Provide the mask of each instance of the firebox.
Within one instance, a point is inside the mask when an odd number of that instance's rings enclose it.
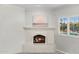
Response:
[[[33,43],[45,43],[45,36],[43,35],[35,35],[33,38]]]

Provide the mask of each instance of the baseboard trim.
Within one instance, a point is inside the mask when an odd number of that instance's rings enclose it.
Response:
[[[64,54],[68,54],[70,53],[57,49],[55,50]],[[19,52],[15,54],[20,54],[22,52]]]
[[[64,54],[68,54],[70,53],[57,49],[55,50],[58,51]]]

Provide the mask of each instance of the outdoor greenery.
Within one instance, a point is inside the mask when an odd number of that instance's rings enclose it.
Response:
[[[67,32],[69,32],[71,36],[72,35],[79,35],[79,16],[75,16],[77,17],[72,17],[70,18],[70,22],[68,22],[68,19],[66,18],[62,18],[64,17],[60,18],[60,32],[62,33],[66,33],[67,35]],[[67,27],[68,28],[69,27],[70,28],[69,31],[68,31]],[[69,23],[69,26],[68,25]]]
[[[73,32],[78,32],[79,34],[79,22],[76,23],[72,23],[71,21],[70,26],[70,31]]]
[[[60,31],[67,32],[67,24],[63,23],[59,23],[61,24],[60,29]]]

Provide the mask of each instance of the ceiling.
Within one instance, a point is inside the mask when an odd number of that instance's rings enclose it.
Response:
[[[15,4],[16,6],[24,8],[48,8],[53,9],[58,8],[64,5],[65,4]]]

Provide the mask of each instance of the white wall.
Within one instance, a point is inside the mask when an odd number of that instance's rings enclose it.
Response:
[[[17,53],[21,51],[22,45],[25,38],[24,34],[24,30],[23,30],[22,26],[24,26],[25,16],[25,12],[23,11],[26,11],[22,8],[17,7],[12,5],[0,5],[0,53]]]
[[[79,53],[79,38],[73,37],[64,36],[58,35],[56,34],[55,36],[57,49],[58,49],[67,53]],[[56,17],[63,16],[68,16],[66,17],[75,16],[79,16],[79,5],[69,5],[65,6],[56,10],[55,9],[56,20],[58,20],[58,18]],[[58,22],[56,22],[56,26],[58,30]]]
[[[55,27],[55,19],[54,21],[55,18],[53,13],[52,10],[45,8],[29,8],[27,9],[26,10],[26,26],[28,27],[32,27],[32,25],[33,17],[38,15],[42,15],[46,17],[48,24],[49,27]]]
[[[47,22],[48,20],[49,27],[55,27],[55,22],[54,18],[55,20],[53,13],[50,9],[45,9],[41,8],[37,9],[39,8],[31,9],[27,9],[25,13],[25,9],[18,7],[17,7],[13,5],[0,5],[0,53],[17,53],[22,51],[22,45],[23,45],[26,38],[25,35],[25,31],[23,30],[23,26],[32,27],[32,24],[33,16],[39,15],[43,15],[43,16],[47,17]]]

